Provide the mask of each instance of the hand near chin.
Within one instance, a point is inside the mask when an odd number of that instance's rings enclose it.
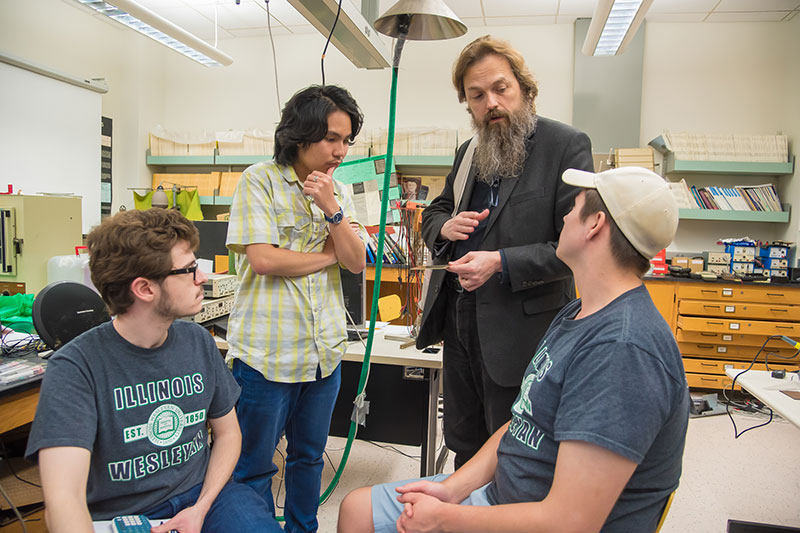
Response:
[[[314,171],[308,175],[303,183],[303,193],[311,197],[315,203],[326,215],[331,216],[338,211],[339,207],[334,194],[334,187],[332,174],[336,167],[330,167],[326,173],[318,171]]]

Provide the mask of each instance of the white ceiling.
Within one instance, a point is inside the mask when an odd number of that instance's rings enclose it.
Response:
[[[267,24],[265,0],[240,0],[239,5],[233,0],[138,0],[139,3],[188,31],[213,44],[217,25],[216,38],[225,39],[265,35]],[[468,27],[487,26],[549,24],[568,24],[580,17],[591,18],[596,0],[446,0],[446,2]],[[654,0],[645,19],[652,22],[720,22],[787,21],[800,14],[800,0]],[[269,6],[273,35],[281,35],[317,32],[286,0],[269,0]],[[379,13],[383,13],[397,0],[379,0]],[[343,0],[359,5],[361,0]]]

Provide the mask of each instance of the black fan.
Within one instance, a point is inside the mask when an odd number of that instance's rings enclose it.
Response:
[[[37,294],[32,307],[32,317],[34,326],[38,334],[50,349],[56,350],[74,338],[86,331],[110,319],[106,307],[99,294],[87,286],[79,283],[68,281],[61,281],[50,284]]]

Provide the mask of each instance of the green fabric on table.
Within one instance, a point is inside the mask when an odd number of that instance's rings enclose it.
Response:
[[[23,333],[35,333],[32,318],[32,307],[35,295],[33,294],[16,294],[7,296],[0,296],[0,322],[4,326]]]

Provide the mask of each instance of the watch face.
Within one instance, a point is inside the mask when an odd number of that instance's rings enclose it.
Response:
[[[338,212],[333,215],[332,220],[334,224],[339,224],[343,219],[343,213],[341,209]]]

